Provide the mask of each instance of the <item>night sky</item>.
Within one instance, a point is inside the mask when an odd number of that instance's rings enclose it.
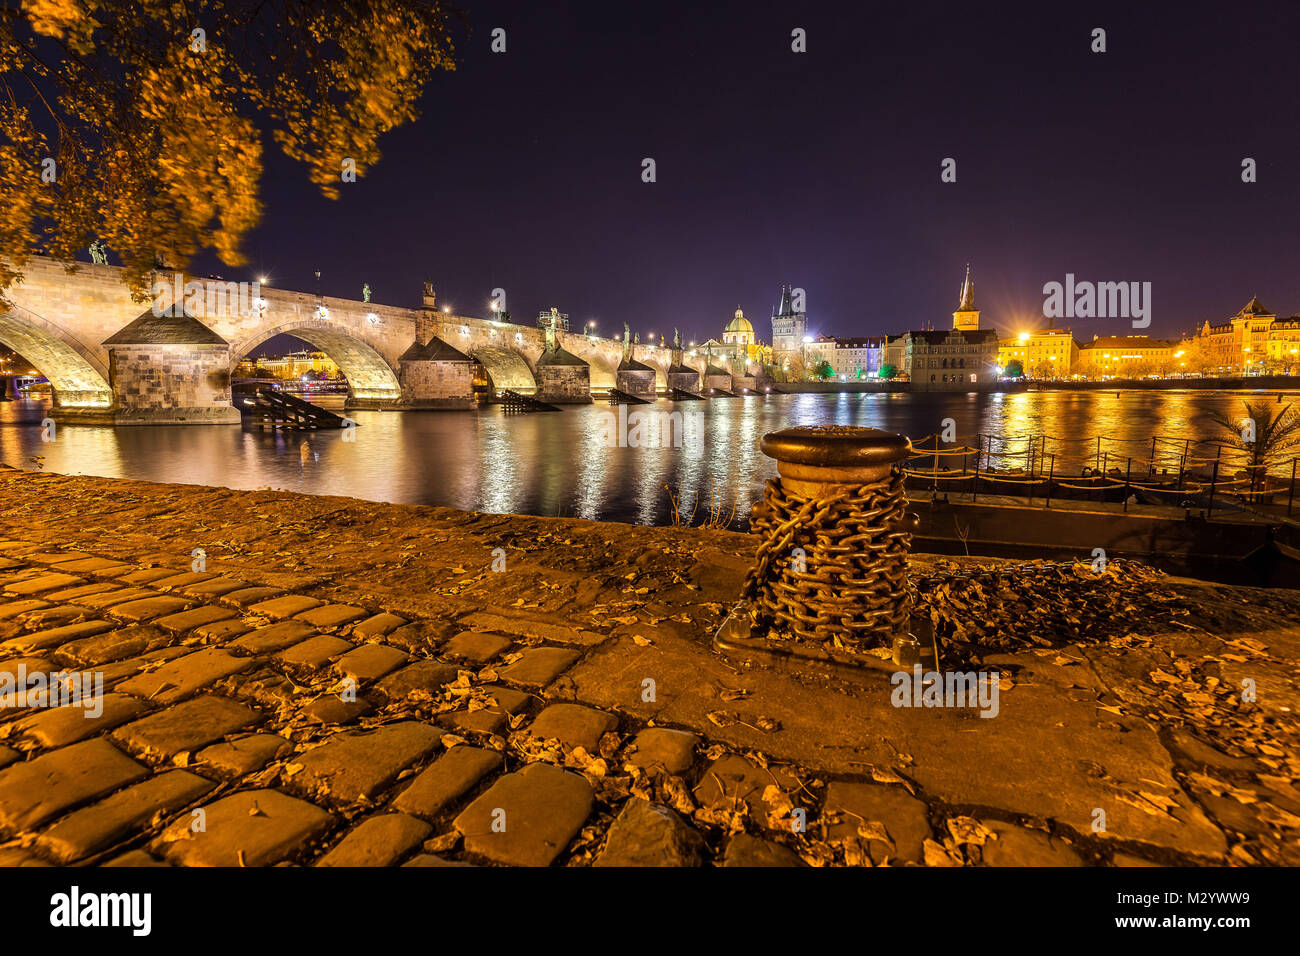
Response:
[[[766,341],[782,281],[806,289],[811,332],[861,336],[950,324],[966,262],[972,263],[983,322],[1010,331],[1042,324],[1042,285],[1055,279],[1153,283],[1153,335],[1172,336],[1233,314],[1254,294],[1281,317],[1300,312],[1300,140],[1296,6],[1180,3],[1142,11],[1126,3],[1089,4],[785,3],[507,3],[467,0],[470,35],[458,34],[459,70],[434,78],[420,120],[381,141],[385,157],[337,201],[325,200],[268,141],[264,224],[246,241],[247,270],[200,259],[195,269],[241,279],[268,272],[273,285],[311,291],[319,268],[323,293],[357,298],[368,281],[376,302],[415,307],[423,278],[432,280],[442,303],[466,314],[487,315],[490,290],[503,287],[515,321],[531,323],[540,309],[558,305],[575,325],[595,318],[600,334],[682,330],[684,339],[718,335],[738,303]],[[1134,332],[1127,320],[1071,321],[1077,339]],[[1092,28],[1106,28],[1108,53],[1090,53]],[[490,53],[491,30],[507,30],[507,53]],[[1241,182],[1243,157],[1258,161],[1258,183]],[[957,183],[939,181],[944,157],[957,159]],[[808,53],[791,52],[791,30],[806,29]],[[657,160],[657,183],[640,180],[644,157]]]

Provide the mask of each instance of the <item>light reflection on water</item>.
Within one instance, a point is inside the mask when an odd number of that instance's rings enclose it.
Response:
[[[1239,417],[1242,397],[1275,401],[1273,393],[1194,391],[1060,392],[1000,394],[814,394],[761,396],[686,403],[659,402],[645,410],[701,415],[698,435],[689,430],[683,447],[609,447],[606,438],[613,409],[606,405],[568,407],[563,412],[506,416],[497,407],[478,412],[350,412],[359,425],[354,443],[342,442],[342,432],[276,433],[222,426],[99,427],[59,426],[55,443],[41,442],[39,421],[50,413],[48,402],[22,401],[0,404],[0,462],[32,470],[41,465],[48,471],[252,489],[271,488],[500,513],[560,515],[655,524],[671,519],[666,484],[680,497],[686,515],[698,504],[697,520],[714,502],[744,518],[776,468],[756,447],[763,434],[796,424],[866,425],[907,434],[915,440],[940,431],[944,418],[953,418],[957,434],[1049,435],[1059,439],[1087,439],[1073,444],[1050,442],[1048,450],[1085,452],[1100,434],[1129,442],[1129,455],[1147,455],[1153,435],[1199,438],[1219,437],[1207,414],[1218,409]],[[339,410],[341,397],[325,397],[318,403]],[[1300,405],[1300,393],[1289,392],[1284,399]]]

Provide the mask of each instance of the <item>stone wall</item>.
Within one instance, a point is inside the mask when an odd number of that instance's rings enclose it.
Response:
[[[590,373],[587,365],[540,365],[536,370],[538,390],[536,396],[539,400],[561,404],[588,403],[592,401],[590,391]]]
[[[617,372],[617,390],[636,396],[653,399],[657,396],[656,383],[656,374],[654,369],[622,369]]]
[[[732,377],[728,374],[710,374],[705,376],[703,386],[705,390],[714,389],[730,392],[732,388]]]
[[[667,376],[668,386],[674,388],[694,393],[700,393],[700,374],[696,371],[670,371]]]
[[[467,362],[419,361],[402,361],[399,368],[399,378],[402,388],[402,407],[419,408],[472,408],[476,404],[473,389],[473,365]]]
[[[114,392],[113,423],[118,424],[150,424],[167,423],[188,424],[239,423],[240,415],[232,403],[228,351],[225,346],[201,345],[125,345],[111,347],[109,363]]]

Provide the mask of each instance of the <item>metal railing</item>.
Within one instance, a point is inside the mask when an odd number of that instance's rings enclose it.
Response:
[[[981,489],[1000,488],[998,493],[1026,495],[1031,505],[1037,492],[1048,508],[1053,497],[1105,500],[1118,488],[1125,512],[1133,495],[1174,506],[1204,508],[1209,515],[1218,499],[1221,508],[1235,503],[1250,508],[1280,508],[1280,498],[1285,497],[1287,517],[1294,512],[1300,456],[1279,456],[1262,463],[1254,461],[1251,452],[1215,440],[1154,436],[1149,439],[1123,439],[1104,436],[1065,438],[1043,434],[1008,437],[984,432],[945,443],[937,433],[913,442],[913,452],[905,466],[906,477],[923,485],[927,480],[935,493],[943,487],[969,491],[975,501]]]

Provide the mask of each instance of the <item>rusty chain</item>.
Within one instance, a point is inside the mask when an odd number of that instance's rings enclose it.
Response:
[[[887,641],[907,624],[912,595],[907,586],[907,557],[915,521],[905,513],[906,500],[901,469],[894,468],[888,478],[862,485],[837,485],[827,497],[807,498],[784,487],[779,478],[767,481],[763,500],[753,511],[750,528],[762,537],[755,566],[747,575],[742,596],[754,612],[755,624],[774,632],[774,636],[817,642],[836,640],[850,648],[878,638]],[[794,551],[802,548],[802,561]]]

